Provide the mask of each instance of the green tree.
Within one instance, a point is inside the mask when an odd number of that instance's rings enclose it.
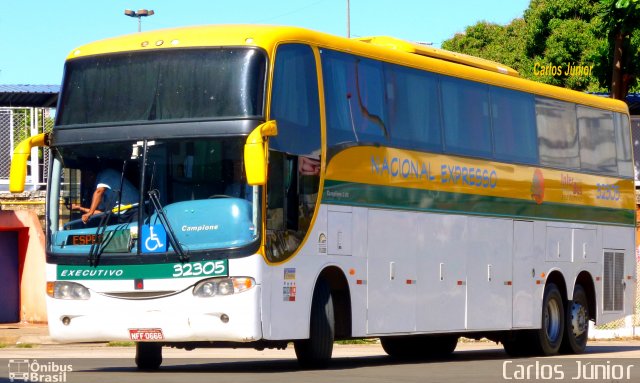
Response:
[[[508,25],[504,26],[483,21],[467,28],[464,33],[457,34],[451,39],[443,42],[442,47],[448,50],[459,52],[499,62],[520,71],[529,69],[531,63],[524,51],[525,25],[524,20],[517,19]]]
[[[614,37],[622,32],[624,56],[618,60],[626,89],[638,90],[637,80],[640,65],[637,61],[640,54],[640,21],[637,17],[640,6],[640,0],[532,0],[522,18],[514,19],[510,24],[503,26],[482,21],[466,29],[464,33],[456,35],[442,44],[443,48],[500,62],[517,70],[522,77],[573,89],[600,92],[612,89],[614,56]],[[591,68],[588,73],[572,74],[566,71],[569,65]],[[539,69],[544,66],[561,67],[561,72],[551,73]]]
[[[619,99],[624,99],[633,83],[637,81],[639,65],[632,58],[638,59],[638,53],[640,53],[638,42],[640,35],[637,30],[640,28],[640,0],[600,0],[600,4],[602,5],[601,14],[602,21],[608,36],[609,40],[613,42],[610,46],[611,68],[611,97]]]

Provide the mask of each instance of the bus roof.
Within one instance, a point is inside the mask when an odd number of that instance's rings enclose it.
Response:
[[[499,73],[519,77],[519,73],[514,69],[502,64],[492,61],[464,54],[437,48],[431,46],[407,41],[387,36],[374,36],[370,37],[357,38],[358,40],[372,44],[406,52],[439,59]]]
[[[297,27],[258,25],[210,25],[157,30],[131,34],[90,43],[75,49],[69,54],[68,59],[111,53],[160,49],[224,46],[246,46],[261,47],[269,54],[273,53],[278,44],[284,42],[294,42],[307,43],[321,47],[346,52],[401,65],[428,70],[433,72],[558,99],[620,112],[628,113],[628,106],[622,101],[601,97],[520,78],[515,70],[491,61],[434,48],[389,37],[374,37],[350,39]]]

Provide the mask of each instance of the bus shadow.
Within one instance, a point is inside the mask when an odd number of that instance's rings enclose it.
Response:
[[[167,358],[157,373],[221,373],[244,374],[263,374],[314,371],[301,369],[295,359],[248,359],[244,360],[230,359],[205,359]],[[473,362],[524,359],[538,360],[548,358],[530,357],[514,358],[509,356],[501,349],[493,350],[471,350],[457,351],[447,359],[426,359],[400,360],[386,355],[341,357],[334,357],[328,367],[319,371],[335,371],[375,367],[418,364],[427,365],[434,365],[461,362]],[[584,355],[627,352],[640,350],[640,346],[620,345],[596,345],[588,347]],[[80,369],[86,372],[128,372],[137,371],[137,367],[129,366],[101,366],[96,368]],[[571,355],[570,358],[579,358],[581,355]]]
[[[157,372],[162,373],[194,373],[198,372],[217,373],[259,374],[315,371],[301,368],[295,359],[257,359],[235,360],[227,359],[223,360],[173,358],[164,360],[163,364]],[[483,361],[508,359],[507,355],[501,350],[456,351],[452,356],[445,359],[417,359],[401,360],[386,355],[341,357],[334,357],[328,367],[317,371],[334,371],[373,367],[419,364],[434,364],[451,363],[467,361]],[[135,367],[105,367],[83,370],[94,372],[123,372],[138,371]]]
[[[640,344],[636,346],[632,345],[620,345],[611,344],[607,345],[588,345],[585,354],[598,354],[627,352],[640,350]]]

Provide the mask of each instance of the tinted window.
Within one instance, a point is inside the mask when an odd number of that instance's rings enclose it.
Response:
[[[378,142],[385,141],[388,136],[387,126],[385,116],[385,86],[382,66],[380,62],[328,50],[322,50],[323,79],[325,94],[327,121],[327,130],[329,146],[346,142]]]
[[[532,95],[520,92],[495,87],[491,92],[491,110],[495,158],[502,160],[529,163],[537,163],[538,157],[538,148],[535,117],[534,99]]]
[[[629,124],[629,119],[627,115],[619,113],[614,113],[614,127],[618,170],[619,175],[625,177],[634,177],[634,171],[632,161],[631,136]]]
[[[308,231],[318,198],[318,190],[320,181],[320,128],[318,82],[314,54],[309,46],[298,44],[286,44],[279,47],[276,53],[276,57],[270,117],[276,120],[278,125],[278,135],[270,138],[268,191],[267,216],[266,257],[271,261],[282,261],[296,252]]]
[[[391,141],[394,146],[442,151],[441,133],[440,104],[437,77],[429,73],[401,66],[386,64],[385,69],[387,112]]]
[[[441,82],[445,136],[445,152],[476,156],[491,157],[492,153],[488,92],[488,87],[484,85],[448,77],[443,77]]]
[[[580,167],[580,163],[575,105],[565,102],[539,97],[536,100],[536,116],[538,128],[538,135],[540,163],[544,165],[576,169]]]
[[[270,139],[271,148],[293,154],[302,154],[320,156],[320,126],[317,75],[314,57],[311,48],[305,45],[293,44],[281,45],[277,50],[274,73],[270,118],[277,121],[278,135]]]
[[[57,124],[62,125],[152,121],[157,120],[228,118],[262,116],[262,106],[266,60],[265,55],[254,49],[225,49],[212,49],[167,50],[148,52],[131,52],[122,54],[104,55],[70,60],[66,65]]]
[[[580,148],[580,154],[581,168],[584,170],[617,175],[616,154],[616,149],[614,137],[613,116],[612,112],[599,110],[581,106],[577,106],[577,112]]]

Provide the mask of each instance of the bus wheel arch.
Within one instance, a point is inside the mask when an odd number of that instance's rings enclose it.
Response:
[[[317,278],[312,297],[309,322],[309,338],[294,341],[294,345],[299,364],[304,368],[323,368],[327,366],[332,356],[333,343],[337,336],[344,337],[345,333],[350,334],[350,320],[351,316],[349,291],[345,276],[337,267],[332,266],[324,269]]]
[[[553,270],[549,272],[547,279],[546,285],[553,283],[558,289],[564,301],[570,298],[569,297],[567,286],[565,279],[561,271],[557,270]]]
[[[322,270],[318,278],[318,281],[322,279],[327,281],[331,290],[331,294],[333,299],[335,326],[335,335],[336,339],[346,339],[351,337],[352,333],[352,323],[351,296],[348,282],[346,276],[338,266],[329,266]]]
[[[595,321],[597,316],[596,303],[596,293],[594,280],[591,274],[587,271],[581,271],[576,279],[574,286],[574,292],[576,286],[580,285],[583,289],[586,295],[588,305],[588,309],[589,319]]]

